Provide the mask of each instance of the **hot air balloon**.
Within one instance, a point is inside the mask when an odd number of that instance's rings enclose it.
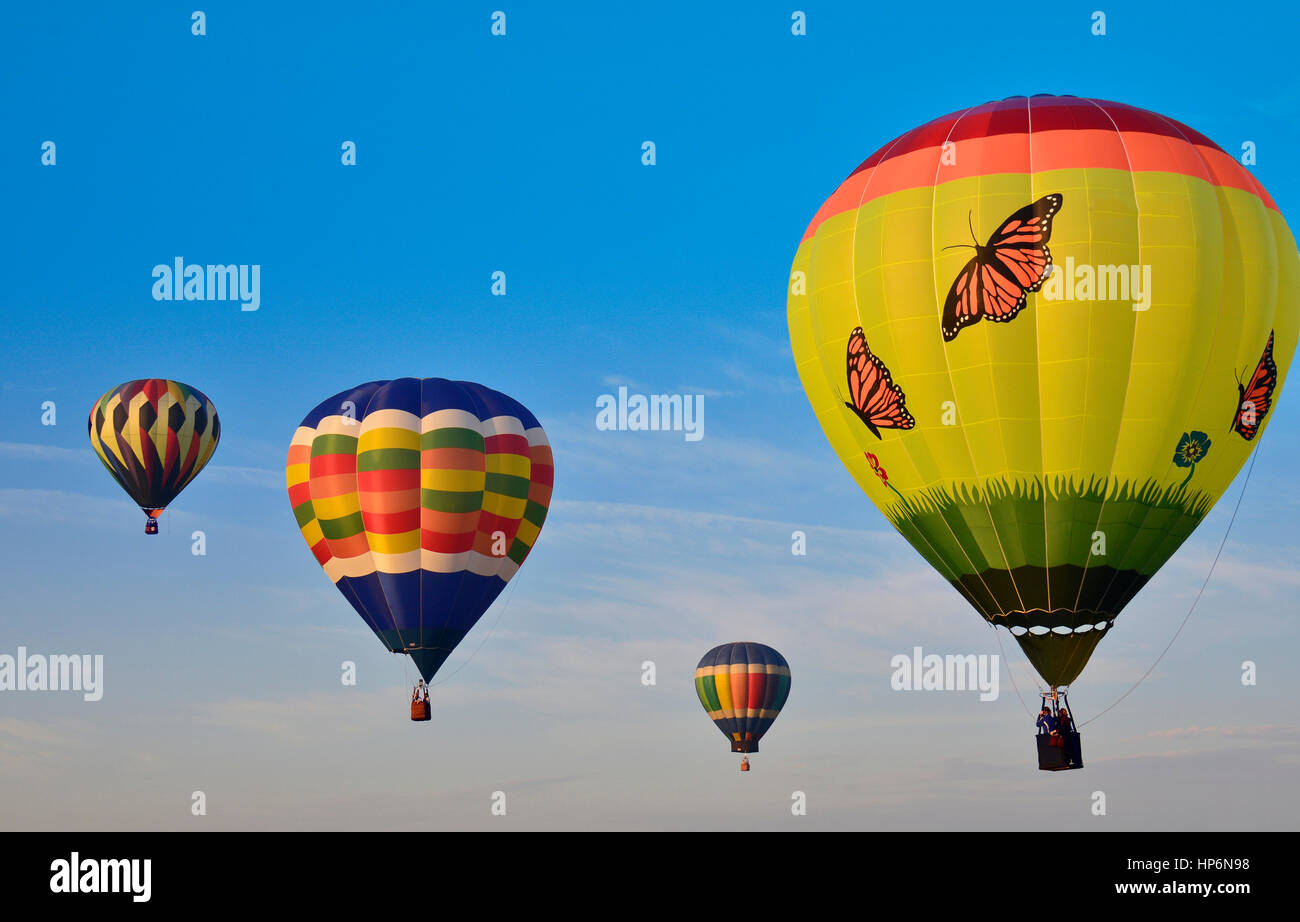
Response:
[[[550,505],[554,458],[538,419],[514,399],[479,384],[435,378],[404,378],[363,384],[325,400],[306,417],[292,438],[286,468],[287,491],[302,535],[332,582],[390,651],[410,656],[422,679],[412,697],[412,720],[428,719],[426,684],[501,592],[534,546]]]
[[[758,753],[759,742],[779,714],[788,697],[791,679],[788,663],[776,650],[760,643],[737,642],[719,645],[706,653],[699,663],[695,675],[695,688],[698,698],[710,718],[731,744],[731,752]],[[748,755],[742,758],[741,771],[749,771]]]
[[[93,450],[110,474],[147,515],[146,534],[158,534],[157,518],[209,461],[220,439],[220,422],[214,405],[204,394],[189,385],[165,379],[141,379],[127,382],[106,392],[91,408],[87,430]]]
[[[938,118],[884,145],[854,170],[816,213],[795,253],[787,302],[791,345],[803,388],[834,451],[878,509],[989,623],[1009,629],[1042,679],[1053,691],[1074,681],[1126,606],[1202,520],[1243,465],[1267,423],[1296,347],[1300,318],[1300,261],[1292,234],[1273,200],[1247,169],[1203,135],[1169,118],[1115,102],[1037,95],[992,102]]]

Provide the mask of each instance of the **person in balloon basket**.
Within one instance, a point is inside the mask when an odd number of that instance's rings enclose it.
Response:
[[[1039,735],[1047,734],[1050,738],[1049,745],[1056,747],[1064,746],[1064,741],[1059,732],[1057,719],[1050,711],[1048,705],[1044,703],[1037,720],[1036,725]]]
[[[1056,715],[1058,730],[1062,737],[1074,731],[1074,726],[1067,708],[1062,705]]]
[[[1060,741],[1058,745],[1066,750],[1065,755],[1068,763],[1072,765],[1078,761],[1077,748],[1070,742],[1070,737],[1076,729],[1066,706],[1061,706],[1056,715],[1059,735],[1055,738]]]

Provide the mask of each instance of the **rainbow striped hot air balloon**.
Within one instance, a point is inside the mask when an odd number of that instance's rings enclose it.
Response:
[[[1053,688],[1073,682],[1120,612],[1196,527],[1242,467],[1267,421],[1296,348],[1300,319],[1300,264],[1294,239],[1275,203],[1247,169],[1206,137],[1171,119],[1127,105],[1072,97],[1037,96],[993,102],[938,118],[884,145],[851,174],[816,213],[795,254],[788,301],[789,336],[802,384],[833,449],[874,504],[987,621],[1010,629],[1043,679]]]
[[[88,425],[90,443],[101,463],[146,515],[146,534],[158,533],[157,517],[197,475],[211,458],[220,438],[220,422],[214,405],[204,394],[189,385],[166,379],[141,379],[127,382],[107,391],[91,408]]]
[[[718,645],[703,656],[695,673],[695,688],[698,698],[710,718],[729,741],[732,752],[757,753],[759,741],[779,714],[788,697],[791,679],[788,663],[775,649],[759,643],[738,642]],[[742,764],[742,770],[748,770],[747,757]]]
[[[546,516],[553,485],[553,456],[538,419],[512,398],[478,384],[440,379],[405,378],[363,384],[324,401],[305,418],[292,438],[285,475],[291,504],[302,535],[328,576],[390,651],[408,654],[427,683],[510,580],[535,544]]]

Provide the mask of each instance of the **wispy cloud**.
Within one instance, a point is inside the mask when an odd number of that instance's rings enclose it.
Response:
[[[213,464],[206,467],[202,475],[206,480],[217,483],[236,484],[245,484],[262,488],[282,490],[285,488],[285,475],[283,470],[273,470],[261,468],[220,465]]]
[[[31,443],[0,442],[0,456],[33,461],[84,461],[93,456],[88,449],[71,449],[59,446]]]

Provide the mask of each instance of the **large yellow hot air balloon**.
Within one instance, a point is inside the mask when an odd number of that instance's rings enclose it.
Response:
[[[852,173],[818,211],[797,249],[790,280],[788,318],[793,352],[804,389],[834,450],[875,505],[986,620],[1010,629],[1043,679],[1054,688],[1072,683],[1124,607],[1196,527],[1242,467],[1268,421],[1296,347],[1300,318],[1300,261],[1292,234],[1271,197],[1244,167],[1197,131],[1154,113],[1115,103],[1070,97],[1041,96],[990,103],[939,118],[885,145]]]

